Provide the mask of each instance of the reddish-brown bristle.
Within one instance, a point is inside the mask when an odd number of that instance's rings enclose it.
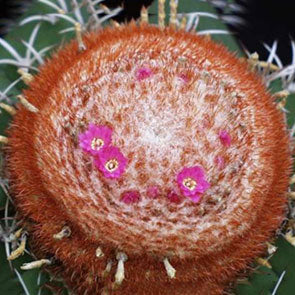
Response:
[[[54,256],[56,263],[48,268],[64,277],[67,285],[77,294],[95,294],[105,290],[120,294],[222,294],[223,290],[252,259],[264,250],[264,244],[274,233],[284,217],[289,174],[291,165],[289,143],[283,116],[256,75],[249,72],[245,63],[241,63],[222,46],[192,34],[170,28],[161,29],[146,25],[138,26],[132,24],[114,29],[110,28],[84,36],[83,41],[87,49],[80,53],[76,42],[72,42],[45,64],[24,93],[27,100],[39,110],[35,114],[22,107],[17,113],[9,131],[8,170],[17,207],[22,214],[31,236],[32,249],[40,258]],[[113,143],[129,161],[120,179],[108,179],[92,162],[92,158],[79,147],[79,135],[85,131],[89,123],[107,126],[113,130]],[[200,201],[196,203],[184,195],[176,179],[183,167],[202,167],[210,187],[202,193]],[[113,290],[117,264],[116,256],[118,251],[126,253],[129,260],[125,261],[125,280]],[[176,271],[175,278],[168,278],[163,262],[166,256]],[[71,229],[71,235],[59,240],[53,238],[65,225]],[[122,194],[132,191],[140,195],[131,202],[122,202]],[[156,187],[160,190],[156,197],[148,196],[149,187]],[[104,271],[110,259],[113,264],[108,277]],[[98,246],[104,254],[102,258],[95,257]],[[222,157],[224,163],[218,166],[216,157]]]

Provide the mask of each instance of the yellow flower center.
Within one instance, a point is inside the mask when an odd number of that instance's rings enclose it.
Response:
[[[100,138],[93,138],[92,142],[91,143],[91,148],[94,150],[98,150],[104,145],[104,141]]]
[[[107,161],[105,165],[105,167],[109,172],[113,172],[114,171],[118,168],[119,164],[117,160],[116,159],[112,159],[108,161]]]
[[[183,181],[183,185],[187,188],[192,191],[193,190],[196,188],[197,184],[197,183],[194,179],[190,178],[185,178]]]

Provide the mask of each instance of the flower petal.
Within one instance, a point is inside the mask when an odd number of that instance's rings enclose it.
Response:
[[[130,204],[135,203],[140,201],[140,193],[137,191],[128,191],[124,192],[121,196],[121,201],[125,203],[126,204]]]
[[[100,125],[96,125],[92,123],[90,123],[87,130],[83,133],[79,134],[78,139],[79,137],[79,145],[83,150],[83,151],[91,154],[95,156],[99,154],[102,148],[104,148],[110,145],[111,143],[112,131],[108,126]]]
[[[223,145],[227,147],[230,147],[231,143],[231,137],[229,133],[225,130],[221,130],[219,133],[219,138],[222,144]]]
[[[96,159],[95,159],[94,163],[98,169],[102,172],[105,177],[108,178],[115,179],[120,177],[125,170],[127,163],[128,160],[124,156],[117,147],[109,146],[110,147],[103,148]]]
[[[180,189],[184,196],[192,198],[196,198],[196,194],[199,195],[204,193],[210,186],[210,184],[206,181],[205,176],[205,174],[203,168],[199,166],[196,166],[192,167],[184,167],[177,176],[177,182]]]

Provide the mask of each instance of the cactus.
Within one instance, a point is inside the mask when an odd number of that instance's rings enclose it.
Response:
[[[26,294],[46,293],[35,285],[30,291],[25,283],[27,274],[37,275],[36,267],[44,269],[55,279],[62,278],[65,288],[76,294],[219,294],[230,292],[255,268],[254,259],[261,265],[250,277],[251,286],[238,285],[235,291],[239,294],[278,294],[284,288],[284,280],[294,274],[281,257],[280,249],[286,249],[294,256],[293,217],[293,200],[291,170],[291,145],[286,123],[286,97],[293,83],[294,65],[282,67],[274,45],[268,48],[271,56],[265,63],[255,54],[239,59],[207,36],[222,34],[224,43],[232,50],[239,50],[231,35],[223,35],[227,30],[209,27],[210,22],[199,23],[200,18],[217,19],[212,11],[200,12],[202,8],[208,9],[209,4],[179,1],[177,14],[177,1],[156,1],[150,12],[152,22],[156,11],[158,26],[149,25],[148,9],[143,8],[140,21],[124,25],[112,21],[112,25],[102,29],[106,21],[121,10],[110,10],[102,5],[98,11],[93,1],[73,2],[40,0],[36,8],[36,15],[26,16],[21,23],[32,28],[28,42],[22,42],[27,51],[24,57],[18,52],[20,45],[1,40],[1,44],[13,57],[0,60],[5,66],[0,74],[4,86],[2,107],[6,115],[14,116],[4,136],[0,138],[5,150],[4,160],[5,174],[1,181],[1,187],[8,198],[3,201],[5,224],[0,229],[8,260]],[[50,59],[44,61],[44,54],[51,49],[51,32],[45,41],[34,44],[40,30],[52,32],[53,28],[75,38],[69,44],[56,51]],[[48,282],[43,284],[55,293],[63,292],[61,284]],[[276,234],[284,235],[286,240],[278,240],[278,250],[269,242]],[[17,216],[9,221],[10,201],[16,206]],[[28,243],[31,260],[24,262],[23,254]],[[289,220],[278,229],[286,215]],[[41,272],[38,280],[47,278]],[[265,87],[270,88],[274,95],[269,94]],[[199,25],[197,34],[191,32]],[[199,11],[188,14],[194,8]]]

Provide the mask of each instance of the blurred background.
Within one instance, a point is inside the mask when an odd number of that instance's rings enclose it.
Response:
[[[263,46],[263,42],[271,46],[274,41],[278,40],[278,53],[284,64],[290,63],[292,56],[291,44],[290,40],[295,37],[295,0],[290,0],[206,0],[215,6],[217,10],[227,23],[229,27],[243,45],[251,52],[257,51],[263,61],[269,55]],[[4,35],[14,23],[15,20],[29,7],[32,0],[0,0],[0,36]],[[124,9],[122,13],[116,17],[119,22],[138,17],[140,9],[142,5],[148,6],[154,0],[105,0],[104,4],[110,7],[115,7],[119,5],[123,5]]]

